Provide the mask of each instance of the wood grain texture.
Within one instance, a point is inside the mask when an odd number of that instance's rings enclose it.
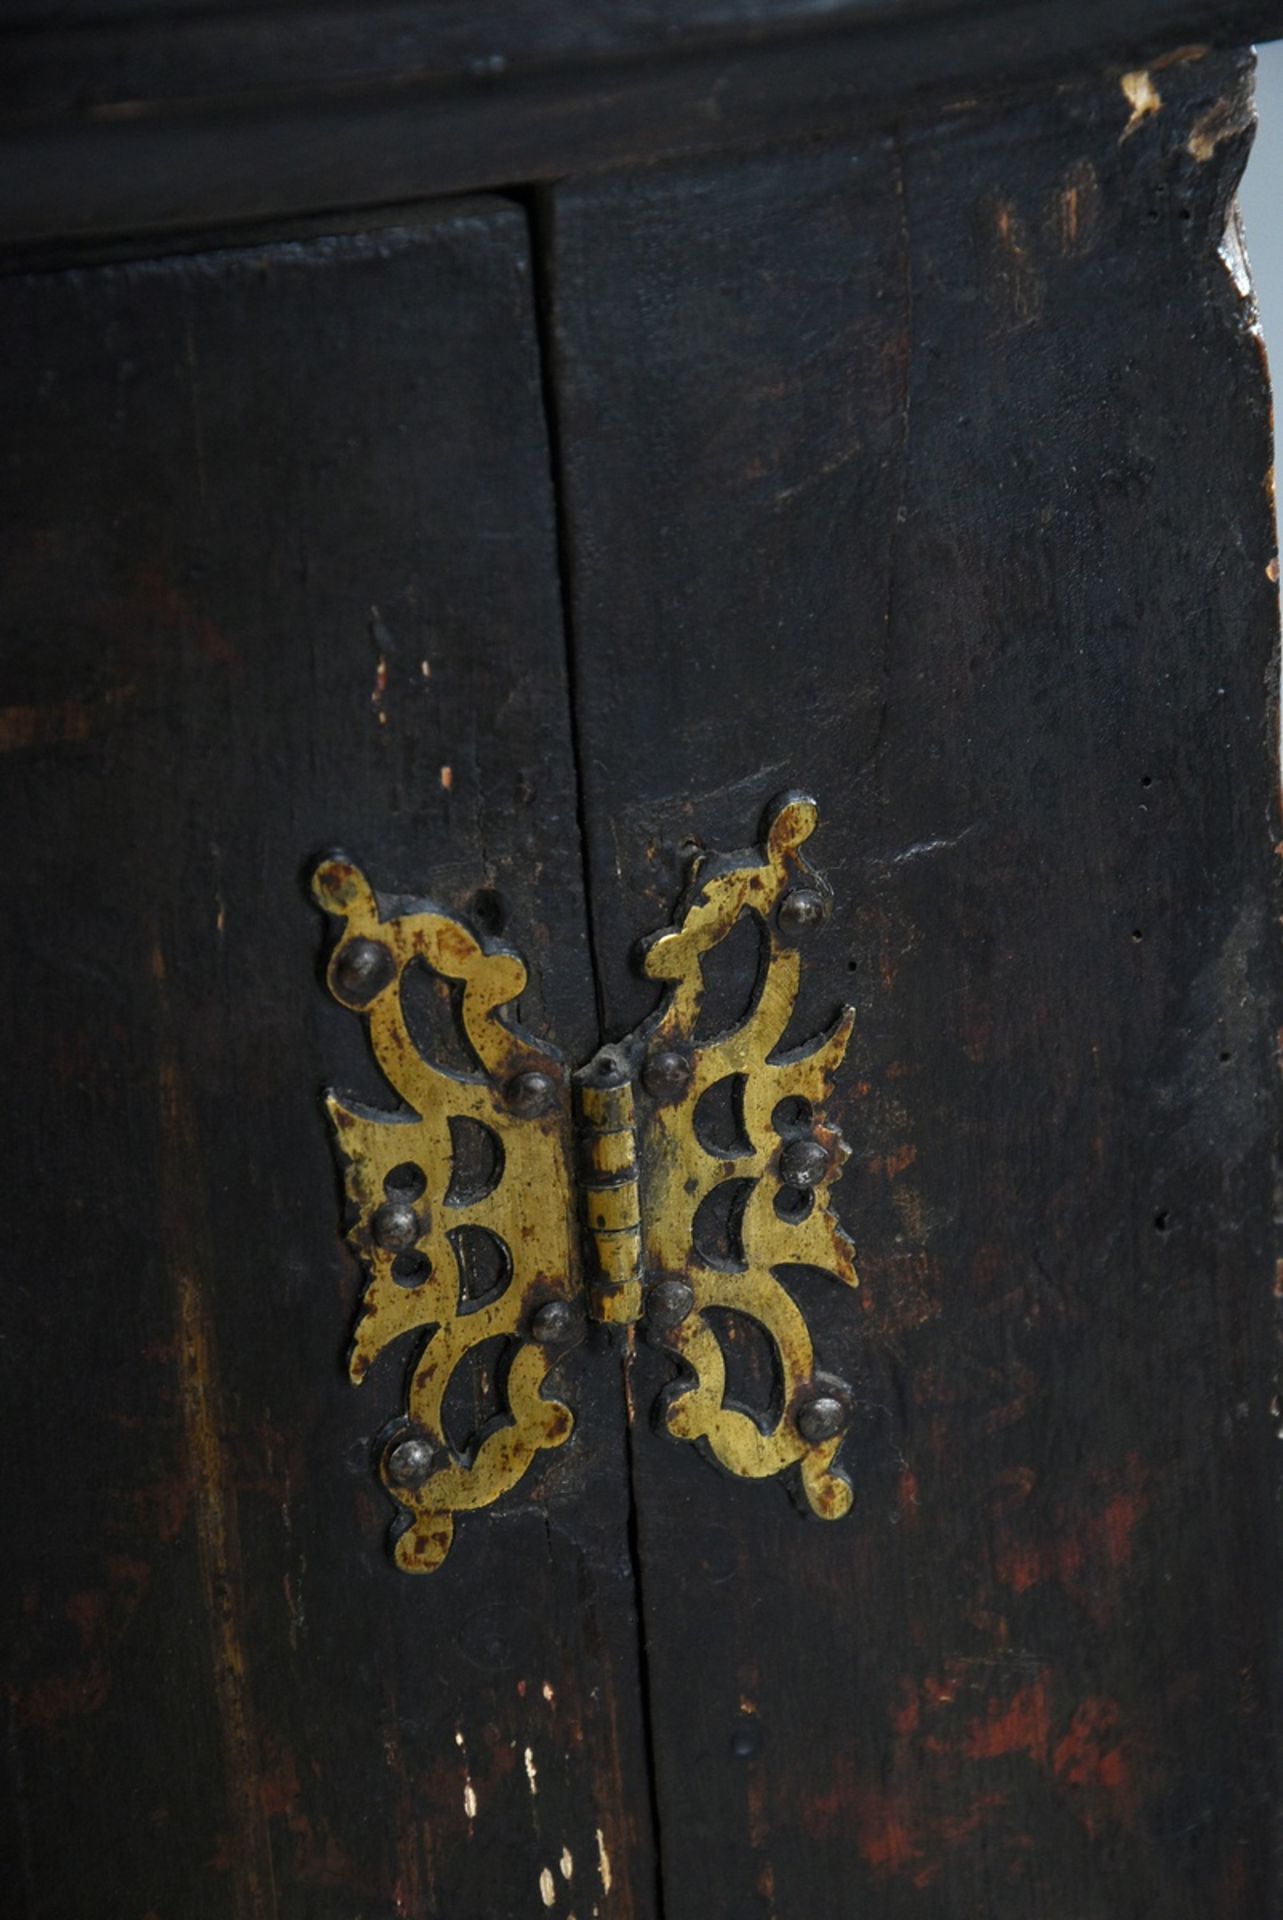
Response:
[[[357,1295],[319,1092],[324,1081],[383,1098],[357,1022],[329,999],[318,975],[325,934],[304,882],[316,853],[342,841],[393,891],[431,891],[454,913],[495,889],[535,970],[522,1019],[583,1053],[593,1042],[551,495],[524,216],[484,201],[361,236],[10,280],[0,293],[6,420],[0,752],[10,876],[4,995],[9,1008],[3,1136],[10,1209],[4,1377],[9,1553],[2,1585],[16,1872],[7,1910],[51,1920],[182,1914],[185,1920],[341,1920],[545,1912],[540,1876],[550,1875],[563,1912],[649,1915],[651,1870],[617,1368],[574,1359],[561,1370],[584,1443],[534,1473],[519,1503],[461,1531],[448,1567],[425,1582],[397,1574],[384,1552],[390,1509],[373,1476],[374,1442],[402,1403],[402,1370],[393,1354],[355,1391],[341,1368]]]
[[[857,1028],[832,1112],[857,1152],[835,1196],[864,1282],[857,1303],[799,1281],[822,1356],[857,1384],[861,1412],[844,1450],[858,1493],[850,1521],[808,1525],[772,1490],[735,1484],[648,1425],[663,1364],[643,1350],[632,1375],[636,1490],[667,1916],[875,1913],[883,1920],[1254,1917],[1278,1909],[1272,1842],[1277,1712],[1272,1140],[1277,1137],[1276,599],[1267,379],[1227,216],[1249,139],[1246,63],[1206,57],[1154,71],[1149,111],[1111,78],[1018,108],[969,107],[886,140],[872,136],[566,185],[546,205],[592,911],[610,1036],[645,1014],[653,994],[623,963],[630,941],[666,920],[686,840],[743,845],[770,793],[791,785],[817,791],[825,819],[813,847],[838,906],[809,951],[799,1034],[854,996]]]
[[[689,0],[605,7],[588,1],[413,5],[132,10],[127,22],[75,20],[0,35],[0,247],[101,243],[115,236],[353,208],[566,176],[606,165],[847,129],[876,116],[888,124],[913,107],[1051,83],[1110,62],[1128,70],[1188,44],[1235,47],[1283,33],[1283,0],[1017,0],[981,9],[962,0]]]

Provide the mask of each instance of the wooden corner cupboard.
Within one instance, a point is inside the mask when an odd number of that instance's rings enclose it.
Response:
[[[5,842],[3,1221],[5,1911],[30,1920],[1271,1920],[1280,1907],[1279,917],[1278,586],[1268,376],[1233,199],[1252,136],[1252,39],[1283,31],[1283,6],[1202,0],[413,0],[171,5],[167,0],[12,0],[0,22],[0,782]]]

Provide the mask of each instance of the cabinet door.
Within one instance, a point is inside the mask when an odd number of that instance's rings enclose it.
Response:
[[[460,1528],[447,1566],[426,1580],[397,1573],[384,1552],[391,1507],[372,1476],[372,1440],[401,1407],[407,1356],[393,1351],[355,1392],[343,1373],[360,1277],[339,1236],[340,1207],[320,1090],[325,1079],[386,1102],[356,1021],[318,983],[324,929],[305,887],[310,857],[341,843],[383,888],[499,920],[533,965],[522,1020],[581,1058],[595,1042],[570,744],[555,529],[524,216],[484,201],[363,233],[13,278],[0,285],[5,420],[0,755],[7,851],[5,1384],[12,1802],[22,1910],[52,1920],[266,1920],[652,1911],[618,1369],[566,1362],[580,1444],[543,1457],[518,1498]]]
[[[655,989],[627,970],[629,942],[664,919],[686,845],[743,846],[773,792],[810,788],[823,809],[814,857],[835,888],[833,915],[807,941],[797,1038],[854,1000],[856,1030],[833,1110],[855,1152],[835,1193],[863,1285],[855,1297],[814,1275],[790,1275],[826,1363],[855,1386],[844,1456],[857,1496],[848,1519],[802,1522],[779,1489],[732,1479],[638,1419],[633,1448],[666,1914],[937,1920],[1242,1915],[1270,1912],[1274,1425],[1269,1339],[1278,980],[1274,705],[1276,602],[1267,381],[1230,216],[1251,114],[1241,63],[1192,55],[1141,86],[1105,79],[903,130],[569,184],[551,196],[549,234],[593,915],[610,1032],[644,1015]],[[770,1365],[750,1324],[725,1333],[741,1397],[770,1396]],[[639,1347],[631,1399],[648,1408],[667,1370]]]

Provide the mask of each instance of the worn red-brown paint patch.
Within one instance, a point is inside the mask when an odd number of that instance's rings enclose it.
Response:
[[[1049,1529],[1024,1531],[1016,1519],[1010,1523],[1010,1536],[995,1554],[995,1571],[999,1582],[1019,1596],[1046,1582],[1057,1582],[1089,1606],[1097,1618],[1106,1612],[1112,1578],[1123,1572],[1133,1559],[1137,1533],[1148,1510],[1147,1471],[1137,1456],[1131,1455],[1123,1468],[1123,1484],[1114,1488],[1084,1485],[1081,1508],[1058,1505]],[[1009,1490],[1004,1483],[1004,1505]]]
[[[870,1157],[865,1163],[866,1170],[870,1174],[894,1180],[908,1168],[917,1159],[917,1147],[910,1143],[902,1143],[882,1154]]]
[[[1103,1812],[1125,1827],[1133,1825],[1138,1807],[1138,1787],[1131,1746],[1124,1731],[1121,1710],[1115,1701],[1104,1697],[1087,1699],[1076,1709],[1063,1736],[1057,1741],[1051,1756],[1052,1773],[1064,1786],[1094,1795],[1080,1808],[1080,1816],[1091,1833],[1097,1832]]]
[[[1050,1707],[1046,1679],[1041,1677],[1030,1685],[1019,1689],[1007,1702],[990,1702],[982,1719],[972,1722],[964,1738],[961,1750],[964,1757],[973,1760],[995,1759],[1013,1755],[1025,1755],[1039,1764],[1045,1760],[1050,1736]]]
[[[307,1885],[343,1885],[351,1894],[361,1893],[376,1897],[380,1889],[361,1878],[349,1856],[339,1847],[325,1820],[315,1825],[303,1806],[303,1794],[295,1754],[287,1748],[278,1748],[265,1760],[258,1777],[259,1807],[263,1820],[277,1822],[294,1840],[290,1870],[291,1879]]]
[[[1067,1703],[1058,1698],[1057,1678],[1049,1669],[1014,1681],[992,1663],[957,1658],[936,1671],[902,1677],[886,1709],[890,1744],[877,1781],[857,1778],[850,1758],[832,1771],[822,1791],[803,1790],[799,1806],[800,1823],[813,1839],[853,1833],[858,1853],[875,1879],[894,1879],[921,1889],[947,1870],[951,1856],[973,1845],[1001,1846],[1012,1872],[1023,1871],[1030,1840],[998,1815],[1029,1793],[1031,1776],[1060,1798],[1089,1835],[1134,1824],[1141,1800],[1139,1745],[1128,1733],[1120,1703],[1102,1696]]]
[[[307,1832],[307,1823],[298,1815],[299,1784],[296,1761],[292,1752],[286,1749],[277,1752],[260,1773],[258,1784],[260,1806],[266,1818],[283,1818],[293,1831]]]
[[[39,705],[19,705],[0,707],[0,754],[83,743],[112,720],[116,712],[134,697],[136,690],[133,686],[122,686],[93,701],[71,699]]]
[[[900,1683],[902,1697],[899,1704],[890,1709],[890,1721],[895,1733],[903,1740],[917,1731],[921,1721],[921,1700],[912,1682],[903,1678]]]
[[[885,1255],[871,1254],[860,1264],[864,1285],[856,1299],[867,1312],[876,1313],[879,1325],[886,1336],[908,1331],[938,1319],[943,1311],[938,1269],[931,1257],[921,1251],[905,1250]]]
[[[999,1577],[1020,1594],[1042,1581],[1054,1578],[1072,1587],[1094,1560],[1116,1570],[1130,1558],[1132,1536],[1144,1512],[1144,1501],[1118,1496],[1098,1515],[1086,1516],[1081,1523],[1057,1539],[1010,1549],[998,1560]]]
[[[150,1566],[133,1558],[113,1557],[104,1562],[105,1587],[78,1591],[63,1602],[62,1617],[75,1632],[76,1659],[12,1687],[11,1696],[17,1725],[49,1735],[58,1732],[67,1724],[101,1711],[112,1695],[118,1652],[150,1583]],[[38,1589],[32,1587],[24,1597],[24,1612],[33,1629],[57,1633],[56,1619],[47,1621]]]
[[[908,1790],[867,1786],[854,1791],[850,1809],[857,1850],[876,1878],[900,1878],[919,1889],[925,1889],[947,1869],[949,1856],[970,1844],[1008,1804],[1007,1795],[991,1792],[978,1795],[959,1809],[925,1811],[915,1806]]]
[[[870,1787],[857,1790],[853,1797],[857,1845],[864,1861],[876,1871],[891,1873],[901,1872],[921,1859],[922,1848],[915,1831],[912,1805],[906,1792]]]
[[[137,655],[142,641],[157,628],[191,636],[203,658],[210,664],[224,669],[237,668],[242,664],[237,648],[199,607],[189,602],[158,566],[138,566],[126,592],[99,608],[98,618],[101,628],[119,640],[131,659]]]

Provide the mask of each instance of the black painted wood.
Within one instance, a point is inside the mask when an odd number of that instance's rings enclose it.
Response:
[[[9,840],[6,1409],[7,1885],[31,1917],[615,1916],[1251,1920],[1278,1910],[1273,1141],[1277,1139],[1276,614],[1267,389],[1227,210],[1249,136],[1244,59],[1204,51],[1283,28],[1278,0],[1023,0],[978,10],[958,0],[656,0],[655,5],[199,6],[22,0],[0,23],[0,305],[6,438],[0,534],[0,776]],[[778,1487],[735,1484],[649,1427],[664,1363],[637,1350],[599,1339],[566,1366],[580,1430],[501,1511],[464,1520],[445,1570],[418,1582],[390,1570],[369,1441],[401,1402],[394,1362],[353,1391],[339,1369],[355,1295],[317,1092],[324,1078],[378,1094],[357,1028],[314,979],[323,930],[301,886],[308,855],[341,840],[391,889],[430,889],[459,911],[488,888],[535,968],[523,1017],[576,1058],[649,1009],[628,949],[670,914],[688,838],[742,845],[773,791],[815,787],[837,914],[811,943],[798,1034],[853,995],[860,1021],[837,1106],[855,1153],[839,1192],[864,1290],[793,1275],[826,1359],[856,1381],[855,1515],[832,1529],[800,1519]],[[373,204],[495,184],[528,189],[544,256],[537,298],[522,210],[496,200],[371,213]],[[538,320],[554,387],[561,529],[539,377]],[[559,534],[575,645],[569,693],[556,559]],[[764,1356],[740,1329],[734,1366],[761,1386]]]
[[[1267,381],[1228,210],[1249,140],[1246,63],[1210,56],[1156,71],[1152,105],[1108,78],[1015,107],[972,104],[916,129],[567,184],[545,203],[592,915],[609,1034],[627,1029],[651,1000],[624,960],[631,941],[667,919],[685,839],[742,845],[767,797],[790,784],[816,790],[825,814],[815,856],[837,889],[835,916],[810,946],[801,1032],[853,994],[859,1019],[837,1111],[856,1154],[838,1190],[864,1289],[800,1281],[824,1358],[858,1381],[859,1415],[846,1446],[858,1507],[837,1526],[802,1522],[779,1489],[733,1483],[647,1423],[664,1363],[641,1348],[632,1375],[639,1550],[668,1920],[861,1913],[891,1919],[1255,1916],[1275,1911],[1277,1545],[1271,1221],[1279,1024],[1276,584]]]
[[[0,246],[23,247],[405,201],[424,195],[556,179],[606,165],[844,129],[965,97],[1057,83],[1083,68],[1135,67],[1192,44],[1234,47],[1283,33],[1283,0],[1016,0],[979,9],[963,0],[666,0],[657,5],[603,7],[585,0],[479,5],[452,3],[152,10],[119,22],[80,18],[41,27],[29,12],[0,42]]]
[[[53,1920],[182,1915],[184,1920],[368,1920],[543,1913],[542,1874],[565,1912],[626,1914],[654,1912],[618,1370],[571,1362],[580,1443],[533,1472],[526,1498],[462,1523],[448,1564],[427,1581],[397,1574],[383,1550],[391,1510],[372,1477],[371,1439],[401,1407],[402,1371],[392,1356],[355,1391],[341,1372],[359,1278],[339,1239],[339,1202],[319,1093],[324,1080],[381,1095],[357,1022],[331,1003],[316,975],[324,930],[302,884],[308,856],[342,842],[389,891],[430,891],[456,911],[492,887],[535,971],[523,1018],[580,1054],[594,1044],[550,483],[524,216],[482,201],[358,236],[11,280],[0,290],[5,420],[0,755],[9,880],[4,968],[6,1233],[4,1641],[10,1695],[7,1910]]]

